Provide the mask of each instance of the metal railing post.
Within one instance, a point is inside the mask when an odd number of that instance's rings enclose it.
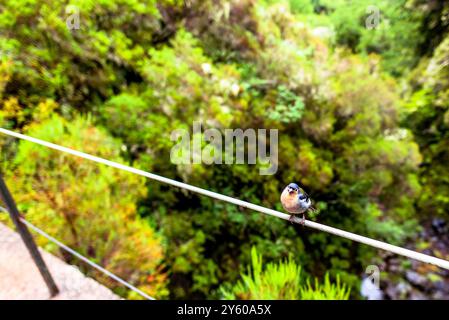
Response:
[[[53,297],[59,293],[59,290],[46,265],[31,234],[25,224],[22,223],[20,219],[20,215],[13,198],[8,189],[6,184],[3,179],[3,178],[0,172],[0,198],[3,202],[16,228],[27,248],[32,258],[43,278],[49,290],[52,297]]]

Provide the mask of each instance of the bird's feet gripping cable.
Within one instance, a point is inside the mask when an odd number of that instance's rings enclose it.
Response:
[[[294,214],[290,215],[290,217],[288,221],[290,221],[291,224],[293,224],[294,215],[292,215]]]
[[[305,216],[303,213],[302,218],[299,224],[302,224],[300,225],[305,226]],[[291,214],[293,215],[290,215],[290,217],[288,221],[293,224],[294,223],[294,219],[295,215]]]

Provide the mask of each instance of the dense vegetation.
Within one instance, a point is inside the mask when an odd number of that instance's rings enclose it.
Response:
[[[314,300],[348,300],[350,291],[342,284],[341,286],[338,275],[336,284],[332,284],[329,279],[329,275],[326,273],[324,284],[320,284],[316,278],[313,287],[311,284],[310,279],[304,280],[301,274],[301,267],[297,265],[291,257],[286,261],[277,264],[271,263],[264,265],[262,256],[258,254],[254,246],[251,251],[252,263],[251,268],[248,268],[248,273],[242,275],[242,280],[227,289],[225,284],[221,289],[224,299],[235,299],[246,300],[250,299],[261,300],[293,300],[297,299]]]
[[[440,215],[446,218],[449,207],[449,67],[448,4],[421,0],[377,1],[376,7],[381,14],[378,26],[367,28],[365,24],[371,0],[216,1],[58,0],[3,0],[0,5],[0,126],[162,175],[282,211],[278,196],[285,185],[295,180],[311,194],[320,212],[310,218],[343,229],[401,245],[417,233],[422,217]],[[364,268],[376,259],[377,251],[328,234],[302,229],[280,220],[206,198],[26,143],[2,137],[2,169],[23,213],[31,221],[89,257],[158,298],[191,298],[246,297],[301,298],[348,298],[348,288],[358,287]],[[174,164],[170,162],[171,131],[182,128],[191,130],[193,121],[202,121],[203,128],[279,129],[279,168],[275,175],[259,175],[260,165],[234,165]],[[83,270],[125,296],[134,296],[85,266]],[[256,284],[259,280],[274,288],[280,283],[292,283],[288,292],[278,293]],[[79,12],[79,29],[69,29],[66,22]],[[253,246],[269,263],[263,272],[258,254],[250,254]],[[323,279],[307,285],[302,276]],[[41,244],[55,253],[58,249],[42,240]],[[71,263],[79,263],[68,256],[63,257]],[[240,277],[243,282],[231,287]],[[253,272],[245,273],[252,263]]]

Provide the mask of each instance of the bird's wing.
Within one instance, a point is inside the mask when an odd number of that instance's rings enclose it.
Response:
[[[304,189],[301,188],[301,190],[300,188],[301,192],[305,194],[307,198],[310,198],[310,196],[306,193]]]

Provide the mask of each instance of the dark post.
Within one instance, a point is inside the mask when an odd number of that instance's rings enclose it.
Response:
[[[52,297],[58,294],[59,290],[50,273],[44,261],[32,236],[26,226],[26,225],[21,222],[19,213],[14,200],[11,195],[5,183],[1,174],[0,175],[0,197],[9,213],[11,218],[15,225],[17,230],[19,233],[29,252],[44,280],[49,290]]]

